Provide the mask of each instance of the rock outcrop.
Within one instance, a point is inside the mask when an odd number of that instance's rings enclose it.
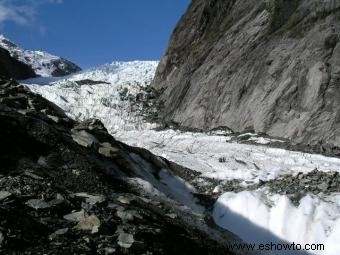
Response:
[[[165,196],[147,195],[141,185],[134,185],[130,181],[139,179],[146,184],[154,181],[155,189],[162,186],[166,191],[166,184],[157,181],[160,170],[170,178],[172,174],[171,166],[167,162],[145,150],[130,147],[119,142],[109,135],[101,122],[93,119],[79,123],[68,118],[58,107],[14,82],[0,79],[0,248],[0,254],[193,254],[235,254],[228,251],[224,243],[240,240],[232,234],[208,227],[203,218],[194,215],[175,201]]]
[[[61,59],[52,60],[49,68],[54,69],[51,73],[51,76],[56,77],[60,77],[68,75],[81,71],[81,69],[79,66],[72,62],[66,59],[62,58],[59,58]]]
[[[0,47],[0,76],[11,77],[17,79],[24,79],[36,77],[36,75],[34,71],[27,65],[18,61],[15,58],[11,57],[10,53],[6,50]]]
[[[153,85],[161,94],[159,101],[161,108],[160,118],[167,123],[171,123],[186,127],[208,130],[221,126],[225,126],[236,132],[253,131],[277,137],[289,138],[296,143],[315,145],[320,143],[340,147],[340,46],[338,42],[340,37],[340,0],[246,0],[242,1],[228,0],[193,0],[186,13],[182,18],[174,31],[168,49],[159,65]]]

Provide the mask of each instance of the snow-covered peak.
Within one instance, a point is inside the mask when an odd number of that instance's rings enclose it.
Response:
[[[67,60],[57,56],[48,53],[43,51],[37,51],[27,50],[20,47],[11,41],[1,34],[0,37],[0,46],[8,51],[12,57],[25,64],[31,67],[38,76],[46,77],[59,76],[64,76],[81,70],[78,66],[71,62]]]
[[[24,50],[19,47],[14,43],[8,39],[2,34],[0,34],[0,47],[1,47],[7,50],[14,50],[16,47],[19,51],[20,48],[22,51]]]

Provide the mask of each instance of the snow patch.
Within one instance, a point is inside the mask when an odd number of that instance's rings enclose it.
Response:
[[[197,199],[196,199],[193,194],[196,193],[196,189],[184,180],[176,176],[174,176],[165,169],[153,169],[150,163],[146,161],[141,157],[137,154],[131,153],[130,155],[136,164],[135,169],[136,174],[142,178],[138,179],[134,178],[133,182],[141,185],[140,187],[144,189],[145,192],[152,194],[156,196],[160,193],[169,198],[180,203],[185,207],[190,209],[194,212],[201,214],[205,211],[198,203]]]
[[[340,241],[340,194],[329,196],[322,198],[312,195],[308,195],[302,198],[298,207],[294,206],[290,201],[288,197],[275,194],[270,194],[264,190],[259,190],[255,191],[246,191],[238,193],[225,193],[216,202],[213,213],[214,221],[220,226],[231,231],[242,238],[245,242],[257,244],[284,243],[307,244],[324,244],[325,251],[309,251],[310,253],[324,255],[336,255],[340,254],[340,246],[338,245]],[[273,251],[273,254],[302,254],[291,251]]]

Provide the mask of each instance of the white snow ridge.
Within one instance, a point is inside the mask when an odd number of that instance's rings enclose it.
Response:
[[[245,191],[235,192],[223,192],[223,185],[212,190],[220,195],[214,206],[212,215],[216,224],[234,233],[247,242],[255,244],[281,243],[305,245],[324,244],[324,250],[297,251],[291,250],[277,250],[261,252],[264,254],[307,254],[340,255],[340,193],[304,194],[298,205],[292,203],[289,197],[271,192],[265,187],[250,189],[262,181],[274,180],[285,175],[295,176],[300,172],[309,173],[316,169],[323,172],[340,172],[340,159],[323,156],[268,147],[269,143],[281,141],[255,136],[250,139],[257,145],[233,143],[230,134],[181,132],[172,129],[160,131],[154,130],[155,124],[146,123],[139,115],[136,109],[132,107],[129,96],[134,97],[146,86],[150,84],[154,76],[158,62],[154,61],[135,61],[133,62],[115,62],[43,85],[33,84],[36,80],[23,82],[32,90],[42,95],[62,108],[71,117],[81,120],[93,117],[101,120],[109,131],[116,138],[132,146],[143,147],[156,154],[199,173],[200,185],[204,186],[207,179],[214,179],[221,184],[237,180]],[[161,177],[164,182],[175,187],[173,196],[178,200],[190,204],[187,200],[192,199],[191,195],[182,190],[189,190],[181,181],[170,179],[165,175]],[[157,193],[157,185],[143,180],[133,180],[149,191]],[[79,81],[91,80],[96,82],[86,85]]]

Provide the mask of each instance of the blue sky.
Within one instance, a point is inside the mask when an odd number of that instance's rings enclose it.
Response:
[[[116,60],[158,60],[165,51],[171,34],[176,24],[185,11],[191,0],[0,0],[0,32],[24,48],[44,50],[56,55],[70,59],[84,68],[98,65]]]

